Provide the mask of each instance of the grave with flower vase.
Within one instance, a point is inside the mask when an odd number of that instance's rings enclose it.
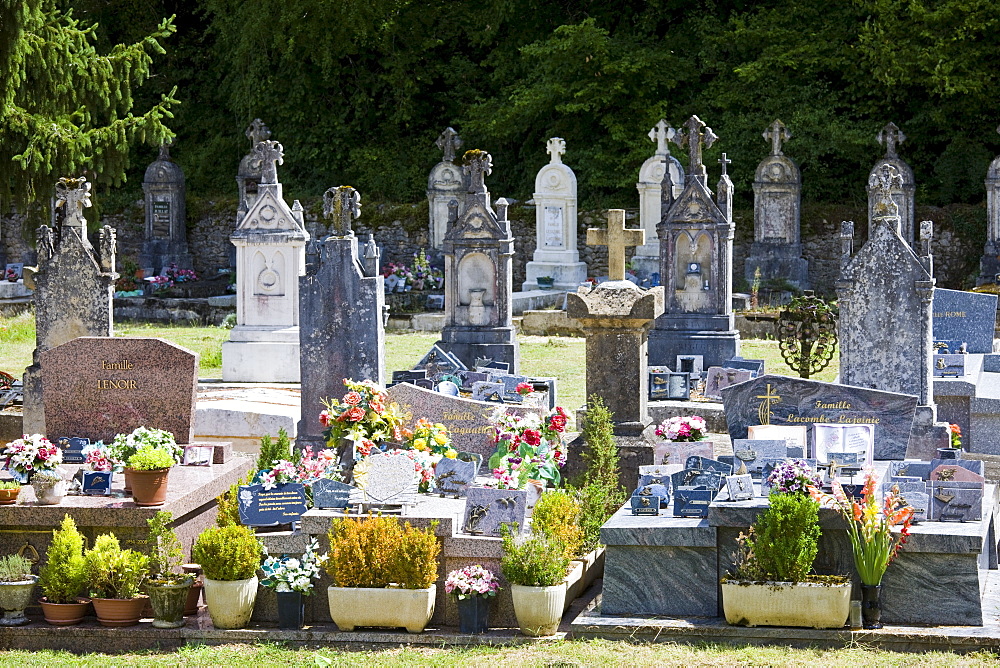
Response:
[[[197,355],[160,339],[81,337],[40,353],[43,408],[51,442],[60,447],[58,473],[67,482],[88,465],[82,462],[86,446],[75,439],[112,444],[116,434],[129,434],[139,426],[169,431],[181,448],[201,449],[204,456],[187,459],[205,465],[172,467],[169,479],[165,504],[158,507],[139,507],[123,490],[125,481],[121,473],[113,475],[110,495],[68,494],[57,505],[38,505],[31,485],[22,486],[18,504],[0,507],[0,550],[10,554],[27,545],[43,556],[53,533],[67,513],[91,542],[100,533],[115,533],[126,547],[143,548],[148,529],[146,521],[161,509],[172,513],[174,527],[187,553],[197,533],[214,523],[216,498],[242,477],[253,463],[249,459],[231,456],[228,444],[193,444],[191,422],[195,398]]]
[[[887,624],[983,625],[987,591],[996,578],[998,546],[996,528],[1000,498],[996,484],[948,481],[981,480],[982,463],[955,464],[941,482],[942,462],[903,460],[917,399],[913,396],[784,377],[764,376],[723,390],[731,436],[738,452],[725,460],[761,478],[769,460],[756,461],[772,441],[746,440],[748,427],[761,424],[805,431],[807,453],[826,461],[850,454],[827,452],[815,435],[821,429],[837,431],[873,424],[870,444],[878,490],[889,489],[892,483],[911,486],[913,503],[929,502],[930,519],[910,527],[908,539],[882,578],[882,621]],[[608,546],[601,609],[595,615],[609,622],[619,616],[718,617],[723,613],[719,580],[730,571],[739,535],[746,532],[767,505],[760,479],[753,481],[754,497],[734,502],[725,488],[713,493],[701,517],[675,517],[676,497],[656,516],[634,515],[630,500],[602,528],[602,541]],[[819,574],[853,574],[855,570],[846,520],[836,509],[820,508],[821,539],[814,569]],[[838,476],[845,482],[862,482],[860,473],[852,479],[843,472]],[[860,599],[856,575],[854,599]]]

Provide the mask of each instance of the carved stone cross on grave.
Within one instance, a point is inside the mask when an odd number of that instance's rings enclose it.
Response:
[[[608,247],[608,267],[609,281],[620,281],[625,280],[625,254],[627,246],[642,246],[645,242],[645,231],[641,229],[625,229],[625,213],[623,209],[610,209],[608,213],[608,222],[607,229],[591,228],[587,229],[587,243],[591,245],[604,245]]]
[[[877,134],[877,141],[886,146],[886,158],[898,159],[897,149],[897,145],[903,143],[906,139],[905,135],[894,123],[890,122]]]
[[[693,175],[704,175],[702,152],[703,148],[710,148],[718,138],[711,129],[694,114],[684,125],[683,129],[675,131],[674,135],[670,138],[673,142],[682,147],[687,143],[689,158],[689,173]]]
[[[665,156],[669,155],[668,141],[673,137],[676,132],[673,128],[669,127],[663,118],[648,132],[648,137],[658,145],[654,155],[660,155]]]
[[[268,140],[271,136],[271,132],[261,119],[255,118],[245,132],[245,136],[252,142],[252,148],[262,141]]]
[[[492,157],[489,153],[476,149],[465,152],[464,158],[465,172],[470,175],[469,182],[469,193],[481,194],[486,192],[485,180],[485,176],[492,173]]]
[[[438,148],[443,151],[443,162],[453,162],[457,151],[460,149],[463,143],[458,134],[453,128],[447,127],[441,134],[435,143]]]
[[[85,177],[73,178],[64,177],[59,179],[55,187],[57,200],[56,207],[64,207],[65,211],[62,223],[63,227],[86,227],[86,221],[83,214],[83,209],[92,206],[90,197],[91,185]]]
[[[323,199],[324,203],[323,212],[325,218],[333,221],[333,236],[346,237],[353,236],[352,221],[359,217],[361,205],[361,196],[355,189],[349,186],[339,186],[327,190],[324,194]]]
[[[775,156],[779,156],[783,155],[782,148],[782,142],[790,139],[792,135],[781,121],[777,119],[762,133],[763,138],[772,144],[771,155]]]
[[[873,208],[874,216],[879,217],[898,217],[898,204],[892,196],[894,190],[899,190],[903,185],[902,177],[896,167],[890,164],[883,164],[879,170],[873,175],[871,182],[875,189],[876,200]]]
[[[561,156],[565,153],[566,148],[566,144],[565,140],[559,137],[552,137],[547,141],[546,148],[547,152],[551,157],[550,164],[562,164]]]
[[[727,153],[721,153],[722,157],[717,161],[721,164],[722,172],[722,176],[727,176],[727,171],[728,165],[732,163],[732,160],[727,158]]]
[[[256,145],[253,150],[256,157],[255,162],[260,169],[261,175],[261,184],[278,184],[276,166],[283,163],[283,147],[279,142],[270,140],[263,140]]]

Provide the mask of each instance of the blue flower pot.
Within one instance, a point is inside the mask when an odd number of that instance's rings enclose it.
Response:
[[[479,634],[487,632],[489,628],[489,616],[491,601],[491,597],[475,595],[457,601],[459,617],[460,633]]]
[[[276,592],[279,623],[279,629],[301,629],[304,625],[304,598],[302,592]]]

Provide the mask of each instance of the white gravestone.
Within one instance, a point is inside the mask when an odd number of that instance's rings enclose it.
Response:
[[[536,174],[534,198],[536,210],[536,248],[532,260],[525,264],[526,279],[522,286],[523,291],[538,289],[537,278],[542,277],[553,277],[555,289],[575,290],[587,277],[587,265],[580,261],[577,246],[577,180],[573,171],[561,161],[566,145],[562,138],[554,137],[549,139],[546,146],[551,161]]]
[[[659,272],[659,261],[660,249],[656,226],[660,222],[662,215],[662,203],[661,185],[668,166],[672,185],[672,196],[678,198],[684,187],[684,169],[680,162],[669,153],[668,141],[675,131],[667,125],[666,121],[661,119],[649,132],[648,137],[658,145],[654,155],[647,159],[640,168],[638,181],[636,185],[640,199],[640,228],[646,232],[645,243],[637,248],[631,264],[644,279],[654,272]]]
[[[459,205],[459,216],[464,210],[464,200],[465,182],[461,165],[455,163],[455,157],[463,142],[455,130],[449,127],[444,130],[435,143],[443,153],[442,160],[430,172],[428,178],[427,196],[429,204],[430,245],[436,249],[443,249],[449,216],[449,205],[454,199]]]

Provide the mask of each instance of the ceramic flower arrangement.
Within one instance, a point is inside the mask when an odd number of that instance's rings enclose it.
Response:
[[[500,589],[499,580],[495,574],[480,565],[476,564],[451,571],[448,575],[445,582],[445,591],[459,600],[474,596],[494,597]]]
[[[285,557],[279,558],[268,556],[261,565],[265,578],[260,583],[279,592],[299,592],[306,595],[311,594],[313,589],[313,581],[321,576],[321,567],[328,558],[328,554],[318,555],[318,541],[314,536],[300,558]]]

